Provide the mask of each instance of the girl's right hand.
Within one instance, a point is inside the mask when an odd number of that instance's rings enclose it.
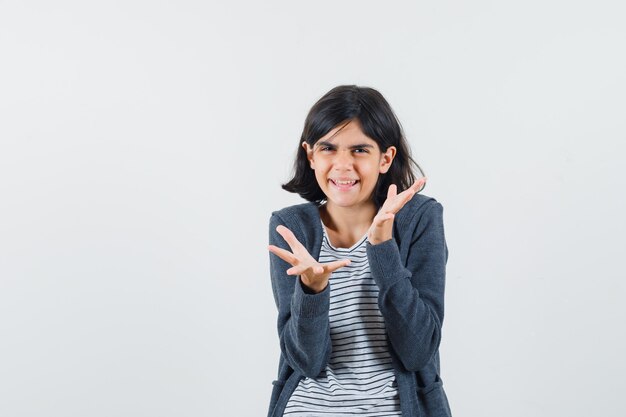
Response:
[[[291,248],[292,252],[278,247],[274,245],[269,245],[268,249],[276,255],[293,266],[285,272],[289,275],[301,275],[301,280],[304,285],[315,293],[319,293],[325,289],[328,283],[331,273],[340,268],[349,265],[351,261],[348,259],[339,260],[327,263],[320,263],[312,257],[304,246],[298,241],[293,232],[283,225],[278,225],[276,230],[285,240]]]

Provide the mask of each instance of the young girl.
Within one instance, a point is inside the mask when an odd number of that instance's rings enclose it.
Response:
[[[312,107],[306,119],[295,163],[295,176],[282,188],[309,201],[273,212],[270,221],[269,249],[272,288],[278,311],[278,330],[281,350],[278,378],[274,381],[268,416],[381,416],[428,417],[451,416],[450,409],[440,376],[439,352],[444,312],[445,269],[448,255],[443,226],[442,205],[433,198],[417,193],[424,188],[426,178],[415,179],[411,164],[419,167],[412,159],[399,122],[384,97],[374,89],[350,85],[333,88]]]

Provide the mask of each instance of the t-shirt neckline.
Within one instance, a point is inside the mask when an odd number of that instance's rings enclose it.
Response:
[[[367,237],[367,233],[366,233],[354,244],[349,248],[340,248],[333,246],[333,245],[330,240],[329,236],[327,232],[326,227],[322,220],[320,218],[320,222],[323,230],[323,233],[330,248],[331,248],[336,251],[347,252],[349,252],[355,249],[360,246]]]

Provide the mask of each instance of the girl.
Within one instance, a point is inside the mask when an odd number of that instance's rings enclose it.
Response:
[[[426,178],[415,179],[411,164],[421,170],[412,158],[399,122],[385,98],[374,89],[351,85],[333,88],[312,107],[306,119],[295,163],[295,176],[281,188],[297,194],[309,201],[273,212],[270,219],[270,268],[273,293],[278,310],[278,330],[281,350],[278,378],[274,381],[268,416],[381,416],[428,417],[451,416],[450,409],[440,376],[439,349],[444,310],[445,268],[448,256],[443,224],[443,206],[433,198],[417,193],[424,188]]]

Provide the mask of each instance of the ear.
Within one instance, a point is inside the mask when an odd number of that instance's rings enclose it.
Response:
[[[379,172],[383,174],[388,172],[395,157],[396,153],[396,149],[394,146],[390,146],[385,152],[381,154],[380,164],[379,168]]]
[[[309,146],[309,145],[306,141],[302,141],[302,146],[305,150],[311,169],[315,169],[314,167],[313,148]]]

